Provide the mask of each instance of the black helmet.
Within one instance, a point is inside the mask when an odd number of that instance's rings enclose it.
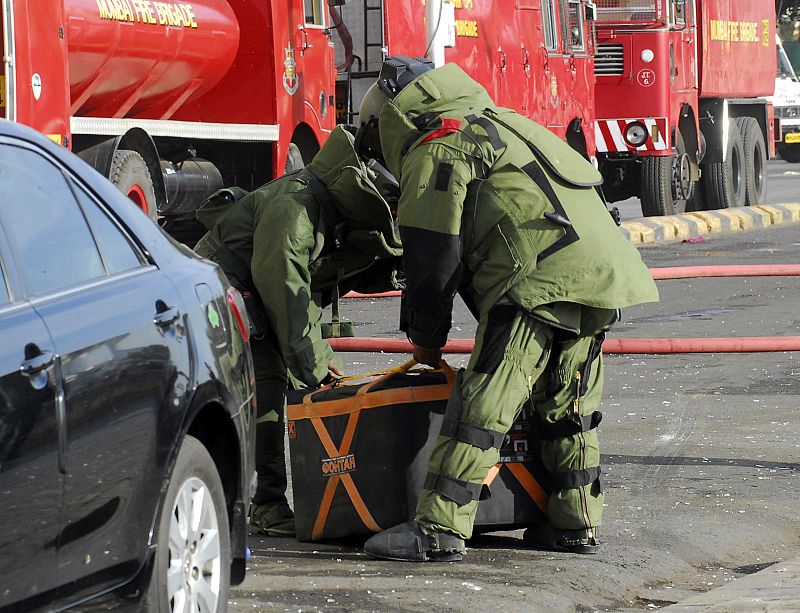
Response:
[[[361,103],[359,111],[360,127],[356,135],[355,145],[357,153],[366,159],[375,159],[382,160],[382,154],[378,129],[378,120],[381,109],[386,102],[395,98],[400,91],[419,76],[433,69],[433,64],[429,59],[404,56],[393,56],[385,59],[383,63],[377,80],[367,91]]]

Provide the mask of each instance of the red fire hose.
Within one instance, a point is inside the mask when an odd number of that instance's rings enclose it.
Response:
[[[603,353],[648,354],[764,352],[800,351],[800,337],[786,337],[688,338],[618,339],[607,339],[603,345]],[[654,280],[707,277],[786,276],[800,276],[800,265],[720,265],[716,266],[665,267],[650,269]],[[339,338],[330,340],[332,348],[338,351],[359,352],[409,353],[414,349],[408,340],[391,338]],[[470,353],[474,346],[474,339],[450,339],[442,349],[443,353]],[[354,298],[392,297],[401,295],[399,291],[376,294],[360,294],[352,292],[344,296]]]
[[[745,337],[723,338],[699,338],[609,339],[603,343],[603,354],[663,354],[686,353],[732,353],[800,351],[800,335],[789,337]],[[334,351],[351,352],[392,353],[411,353],[413,348],[409,340],[393,338],[361,338],[356,337],[328,339]],[[474,346],[474,339],[450,339],[442,349],[443,353],[463,354],[470,353]]]
[[[788,265],[726,265],[704,266],[666,267],[650,269],[654,280],[709,277],[737,277],[760,276],[800,276],[800,265],[790,264]],[[350,292],[343,297],[347,298],[372,298],[397,297],[402,294],[399,290],[373,294],[363,294],[355,292]]]
[[[789,264],[791,265],[727,265],[705,266],[665,267],[650,269],[654,280],[707,277],[736,277],[759,276],[800,276],[800,265]]]

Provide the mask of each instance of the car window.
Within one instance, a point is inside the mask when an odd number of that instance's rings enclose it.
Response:
[[[91,232],[62,172],[44,157],[28,149],[3,144],[0,148],[0,191],[3,195],[3,204],[0,208],[0,216],[19,275],[28,295],[35,295],[61,288],[105,275],[105,271]]]
[[[108,272],[112,274],[129,270],[141,266],[143,262],[125,234],[84,190],[72,182],[75,194],[81,206],[93,233]]]

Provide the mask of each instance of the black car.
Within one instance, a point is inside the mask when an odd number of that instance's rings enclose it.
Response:
[[[248,345],[249,323],[240,297],[217,268],[170,239],[110,183],[74,155],[27,128],[0,119],[0,608],[16,611],[66,608],[222,611],[226,609],[228,586],[244,580],[247,510],[254,483],[255,406],[253,365]]]

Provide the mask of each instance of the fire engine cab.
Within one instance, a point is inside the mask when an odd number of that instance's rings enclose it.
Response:
[[[337,88],[337,113],[340,122],[358,124],[358,107],[365,91],[376,79],[383,59],[388,55],[429,56],[437,65],[453,61],[485,87],[496,103],[513,109],[550,129],[588,157],[594,154],[594,43],[592,33],[595,4],[584,0],[432,0],[411,2],[363,0],[350,0],[341,9],[340,36],[334,38],[337,51],[337,64],[342,68]]]
[[[773,107],[765,98],[773,93],[775,78],[775,5],[771,0],[598,0],[597,47],[595,60],[597,113],[595,136],[606,196],[611,202],[635,196],[640,197],[644,216],[655,216],[705,208],[714,209],[763,203],[766,189],[766,159],[774,153]]]

